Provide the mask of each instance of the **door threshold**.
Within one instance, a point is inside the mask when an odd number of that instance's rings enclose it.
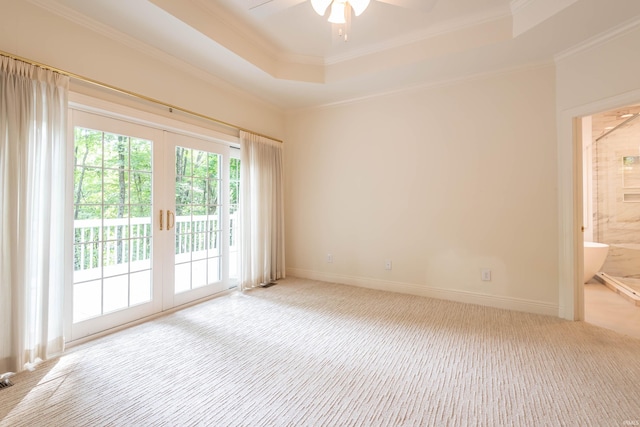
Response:
[[[603,272],[600,272],[595,275],[596,279],[602,283],[608,288],[617,293],[624,298],[636,306],[640,306],[640,295],[636,291],[632,289],[627,286],[617,278],[613,277],[608,274]]]

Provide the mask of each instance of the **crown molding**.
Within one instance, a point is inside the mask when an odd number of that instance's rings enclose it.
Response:
[[[420,42],[436,37],[452,33],[506,18],[511,17],[511,11],[503,8],[495,8],[478,14],[467,16],[457,19],[441,23],[432,27],[405,35],[383,42],[369,46],[347,54],[334,55],[325,59],[325,65],[333,65],[389,50]]]
[[[265,51],[271,56],[275,57],[281,55],[283,49],[270,40],[268,40],[264,34],[259,34],[250,26],[234,17],[230,12],[223,8],[218,6],[217,2],[202,0],[181,0],[181,2],[190,1],[206,12],[211,18],[219,21],[225,26],[225,30],[235,33],[239,37],[254,46],[256,46]]]
[[[515,14],[521,10],[529,6],[537,0],[511,0],[510,7],[512,14]]]
[[[241,89],[225,80],[175,57],[161,50],[151,46],[117,30],[54,1],[46,0],[27,0],[28,2],[53,14],[105,37],[113,41],[166,64],[173,68],[181,71],[215,87],[228,91],[252,102],[257,102],[266,107],[282,111],[282,107],[272,102],[263,99]]]
[[[264,72],[275,78],[300,82],[325,83],[329,67],[385,52],[390,52],[417,43],[424,42],[437,37],[510,18],[510,10],[506,8],[497,8],[446,22],[388,41],[369,46],[351,53],[326,58],[288,53],[283,51],[256,32],[248,25],[241,22],[228,11],[207,0],[182,0],[191,5],[186,16],[178,18],[216,43],[226,48]],[[191,65],[164,52],[55,1],[45,0],[27,0],[32,3],[70,21],[87,28],[117,42],[186,71],[210,82],[217,80],[216,84],[227,82],[212,75],[204,70]],[[221,27],[217,31],[222,31],[227,35],[225,41],[221,42],[213,38],[214,34],[206,34],[197,27],[203,24],[202,15],[206,16],[205,21],[211,19]],[[171,5],[165,0],[149,0],[164,11],[163,5]],[[186,22],[193,18],[197,22]],[[171,9],[164,12],[171,13]]]
[[[325,66],[323,58],[307,55],[303,55],[286,52],[284,48],[272,41],[267,39],[265,35],[257,33],[252,27],[237,19],[234,15],[224,8],[217,6],[217,3],[205,0],[190,0],[204,9],[213,17],[220,20],[230,31],[234,31],[237,35],[253,46],[257,46],[262,50],[267,52],[269,56],[275,58],[277,68],[281,69],[290,65],[295,67],[299,65],[303,66],[320,67]],[[260,4],[264,4],[268,0],[261,0]]]
[[[134,44],[140,45],[141,44],[134,39],[114,30],[110,27],[99,22],[59,3],[54,1],[40,0],[26,0],[30,3],[55,15],[79,25],[92,30],[109,38],[120,38],[125,37],[129,39],[128,41]],[[117,40],[122,43],[125,40]]]
[[[510,6],[513,19],[513,36],[516,37],[532,29],[580,0],[512,0]]]
[[[324,83],[324,69],[322,62],[311,57],[285,54],[276,46],[257,33],[249,26],[236,19],[232,14],[217,7],[214,3],[201,0],[182,0],[178,2],[171,0],[148,0],[156,6],[209,39],[213,42],[231,52],[238,57],[271,76],[280,79],[312,83]]]
[[[321,57],[280,52],[277,55],[278,60],[283,63],[288,63],[304,65],[310,65],[315,66],[322,67],[326,65],[324,59]]]
[[[549,67],[556,65],[550,60],[548,61],[542,61],[477,73],[470,74],[453,78],[427,82],[375,93],[364,96],[347,99],[335,102],[306,107],[294,108],[285,110],[285,114],[294,114],[303,112],[335,108],[356,104],[376,99],[399,95],[406,93],[414,93],[421,91],[447,87],[485,79],[493,77]]]
[[[557,63],[561,62],[573,56],[583,52],[605,44],[617,38],[625,35],[640,28],[640,17],[636,17],[609,30],[598,35],[585,40],[570,48],[555,55],[554,58],[554,62]]]

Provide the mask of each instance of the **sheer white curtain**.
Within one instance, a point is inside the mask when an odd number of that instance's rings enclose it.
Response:
[[[240,289],[244,290],[285,277],[284,240],[283,165],[282,144],[278,142],[246,132],[240,131],[241,151],[241,177],[240,206],[242,229],[242,244]]]
[[[45,359],[62,351],[64,344],[63,334],[64,248],[64,229],[65,178],[68,77],[0,55],[0,308],[0,373],[23,370],[40,359]]]

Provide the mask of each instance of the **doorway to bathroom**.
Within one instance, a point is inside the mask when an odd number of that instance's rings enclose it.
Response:
[[[622,303],[621,308],[635,310],[640,314],[640,105],[629,105],[589,116],[582,119],[583,151],[583,200],[585,256],[585,320],[594,319],[605,316],[608,322],[618,322],[613,318],[620,310],[608,305]],[[592,298],[594,292],[599,292],[598,298]]]

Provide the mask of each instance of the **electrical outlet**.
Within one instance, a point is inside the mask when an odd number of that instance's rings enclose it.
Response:
[[[385,270],[392,270],[392,261],[390,260],[386,260],[385,263]]]
[[[326,262],[329,263],[333,263],[333,255],[331,254],[327,254],[326,258]]]
[[[491,281],[491,270],[489,269],[482,269],[481,276],[481,280],[484,281]]]

